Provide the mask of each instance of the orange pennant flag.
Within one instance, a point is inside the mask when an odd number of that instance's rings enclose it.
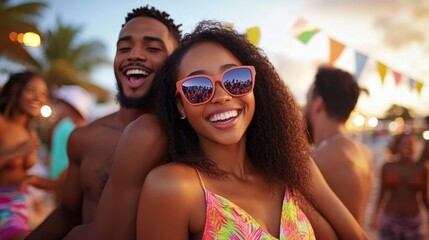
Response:
[[[344,49],[345,46],[341,43],[331,38],[330,39],[330,51],[329,64],[331,67],[341,54]]]
[[[377,67],[381,80],[382,85],[384,84],[384,80],[386,75],[387,70],[387,66],[382,63],[381,63],[377,61]]]

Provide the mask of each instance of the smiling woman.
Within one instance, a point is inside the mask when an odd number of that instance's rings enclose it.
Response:
[[[289,91],[265,55],[237,32],[223,27],[219,22],[204,21],[199,24],[194,32],[185,36],[181,44],[167,60],[153,91],[157,94],[157,111],[166,128],[169,141],[169,155],[174,162],[154,169],[147,176],[141,194],[137,225],[137,239],[295,239],[337,239],[365,239],[365,233],[326,184],[311,159],[304,133],[304,123],[298,107]],[[336,209],[335,214],[331,211],[333,205]],[[188,89],[194,91],[190,96]]]
[[[27,214],[27,206],[23,192],[24,183],[38,185],[42,179],[38,178],[27,178],[26,170],[35,164],[40,141],[35,130],[30,127],[30,123],[32,119],[40,115],[40,109],[48,100],[48,90],[45,81],[38,75],[32,72],[27,71],[19,73],[12,74],[0,93],[0,214],[1,218],[0,231],[0,239],[21,239],[30,232],[29,221]],[[47,183],[52,186],[53,182],[46,180]]]

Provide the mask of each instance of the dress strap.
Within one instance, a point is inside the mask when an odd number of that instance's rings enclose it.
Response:
[[[203,180],[197,168],[194,166],[195,169],[199,178],[200,182],[202,186],[203,190],[206,190]]]

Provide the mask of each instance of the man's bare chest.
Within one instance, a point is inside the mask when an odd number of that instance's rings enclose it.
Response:
[[[87,150],[82,157],[79,171],[81,184],[83,188],[85,196],[93,198],[99,199],[107,181],[110,174],[112,164],[117,143],[117,141],[108,141],[100,144],[96,144]]]

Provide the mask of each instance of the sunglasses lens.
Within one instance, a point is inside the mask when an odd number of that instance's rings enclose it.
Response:
[[[237,68],[225,73],[225,74],[223,78],[223,83],[226,89],[233,95],[239,95],[246,94],[250,92],[252,88],[252,82],[253,80],[251,70],[246,68]]]
[[[193,104],[197,104],[208,101],[210,98],[213,92],[213,86],[211,80],[207,78],[203,77],[196,77],[186,80],[182,85],[182,89],[188,101]]]

